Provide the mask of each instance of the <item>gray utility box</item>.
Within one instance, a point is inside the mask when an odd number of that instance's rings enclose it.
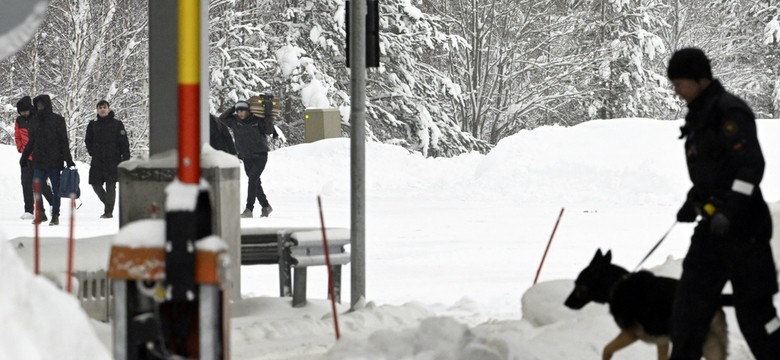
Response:
[[[232,281],[228,292],[233,300],[241,300],[240,283],[241,276],[240,269],[240,184],[239,162],[235,156],[217,150],[205,145],[201,155],[201,177],[209,183],[213,215],[212,224],[214,232],[228,244],[230,259],[230,276]],[[119,223],[120,227],[137,220],[151,218],[152,202],[157,204],[157,218],[165,218],[166,188],[177,176],[177,158],[175,150],[157,154],[146,160],[134,159],[121,163],[118,170],[119,186]]]
[[[310,143],[321,139],[342,137],[341,130],[341,116],[338,108],[310,108],[305,110],[304,114],[305,136],[305,142]]]

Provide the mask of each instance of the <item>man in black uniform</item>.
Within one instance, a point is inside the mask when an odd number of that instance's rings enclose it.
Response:
[[[123,123],[115,117],[114,111],[110,109],[110,104],[105,100],[100,100],[96,105],[97,118],[88,123],[85,136],[85,142],[87,150],[91,157],[91,166],[89,174],[89,182],[99,199],[104,205],[104,212],[99,218],[113,218],[113,213],[116,195],[116,184],[118,180],[118,163],[130,159],[129,143]]]
[[[235,139],[235,146],[238,158],[242,160],[248,180],[248,193],[245,210],[240,214],[244,218],[252,218],[255,199],[259,201],[261,207],[261,217],[267,217],[273,210],[263,190],[260,177],[267,163],[269,149],[267,135],[273,134],[274,138],[278,137],[272,119],[262,119],[250,112],[250,105],[245,101],[238,101],[235,105],[221,114],[219,118],[224,124],[232,129]]]
[[[727,92],[718,80],[712,78],[710,62],[701,49],[685,48],[674,53],[669,62],[668,75],[677,94],[687,102],[689,109],[682,132],[689,175],[693,185],[676,218],[681,222],[693,222],[701,215],[683,264],[683,271],[675,297],[672,320],[672,360],[701,359],[703,341],[716,310],[720,305],[720,295],[727,281],[731,281],[735,308],[740,329],[757,360],[780,360],[780,323],[772,299],[778,290],[777,275],[769,241],[772,234],[772,223],[768,207],[763,199],[759,184],[763,176],[765,162],[757,137],[755,118],[751,110],[743,100]]]

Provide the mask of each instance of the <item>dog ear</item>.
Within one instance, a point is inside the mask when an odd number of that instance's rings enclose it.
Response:
[[[606,259],[606,263],[611,263],[611,259],[612,255],[611,254],[611,250],[608,250],[606,254],[604,256],[605,261]]]
[[[599,262],[600,259],[604,257],[604,256],[602,253],[600,248],[599,248],[593,258],[591,262],[591,265],[596,263]]]

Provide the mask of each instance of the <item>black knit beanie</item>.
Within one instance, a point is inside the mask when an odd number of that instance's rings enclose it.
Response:
[[[25,96],[19,100],[16,105],[17,108],[17,112],[20,113],[23,111],[32,111],[34,108],[30,96]]]
[[[713,79],[712,74],[710,61],[702,50],[697,48],[683,48],[675,52],[670,59],[667,70],[667,75],[669,79]]]

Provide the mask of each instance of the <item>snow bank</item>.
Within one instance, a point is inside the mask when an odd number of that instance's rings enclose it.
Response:
[[[110,355],[98,339],[83,310],[75,298],[55,288],[50,281],[40,276],[36,277],[24,266],[10,243],[4,239],[0,239],[0,287],[3,295],[0,300],[0,359],[47,360],[51,359],[68,360],[82,360],[85,354],[89,354],[91,359],[111,359]]]

